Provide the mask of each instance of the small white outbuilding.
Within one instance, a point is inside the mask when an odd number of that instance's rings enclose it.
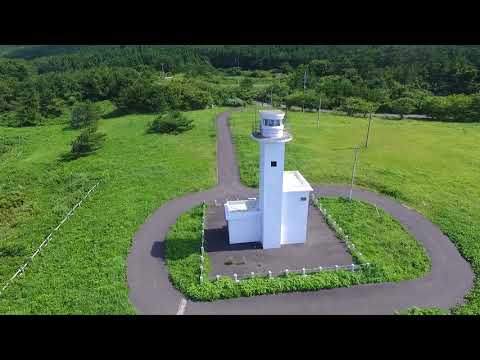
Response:
[[[305,178],[297,171],[284,171],[285,149],[285,143],[292,140],[292,136],[284,130],[283,120],[286,113],[278,110],[260,111],[261,122],[260,131],[252,132],[252,137],[260,143],[260,154],[259,199],[253,199],[229,201],[224,205],[229,234],[229,243],[234,244],[252,242],[261,242],[264,249],[278,248],[282,245],[305,243],[307,235],[307,224],[310,192],[313,190]]]

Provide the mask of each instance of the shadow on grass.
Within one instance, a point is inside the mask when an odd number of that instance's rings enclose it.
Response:
[[[118,108],[106,114],[102,115],[103,120],[104,119],[109,119],[124,116],[129,114],[131,114],[123,109],[118,109]]]
[[[81,129],[74,128],[69,125],[67,125],[61,129],[63,130],[61,131],[68,132],[74,132],[79,130]]]
[[[188,258],[191,254],[196,254],[200,255],[200,242],[198,238],[175,238],[162,241],[157,241],[153,244],[150,252],[151,256],[165,260],[173,261]]]
[[[370,188],[376,190],[380,193],[398,200],[404,201],[408,201],[409,200],[407,196],[401,191],[399,189],[373,181],[369,180],[364,180],[360,179],[357,181],[357,185],[363,186],[367,188]]]
[[[65,152],[67,153],[62,154],[59,159],[60,162],[68,162],[79,159],[80,158],[86,157],[92,154],[93,154],[93,152],[87,153],[78,154],[74,154],[70,152]]]

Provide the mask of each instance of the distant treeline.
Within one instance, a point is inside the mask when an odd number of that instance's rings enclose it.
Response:
[[[373,83],[384,78],[390,78],[405,85],[414,84],[437,95],[446,95],[456,93],[472,93],[480,90],[480,79],[478,79],[478,71],[480,67],[480,46],[461,46],[447,45],[439,46],[417,45],[382,45],[378,46],[368,45],[354,45],[262,46],[202,46],[190,47],[198,53],[206,56],[215,67],[232,67],[239,66],[244,69],[265,69],[297,67],[315,60],[326,60],[329,66],[324,75],[355,75],[367,82]]]
[[[2,47],[7,56],[0,59],[0,123],[16,126],[34,125],[61,114],[63,109],[78,102],[112,100],[122,112],[159,112],[167,110],[186,110],[203,108],[212,104],[237,106],[256,100],[317,109],[321,102],[322,108],[343,110],[350,114],[374,112],[389,112],[401,114],[423,113],[441,121],[480,121],[479,90],[480,46],[238,46],[164,46],[140,45],[63,46],[40,46]],[[239,85],[225,86],[225,75],[240,75]],[[185,78],[165,79],[165,74],[185,74]],[[259,77],[266,86],[254,88],[253,84]]]

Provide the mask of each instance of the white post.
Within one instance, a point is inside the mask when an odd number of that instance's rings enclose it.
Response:
[[[268,273],[268,277],[271,279],[273,278],[272,273],[269,269]]]
[[[235,272],[234,274],[234,278],[235,282],[239,283],[237,282],[239,282],[238,277],[238,276]]]

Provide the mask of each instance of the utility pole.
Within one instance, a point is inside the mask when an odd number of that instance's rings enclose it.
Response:
[[[352,199],[352,195],[354,182],[355,172],[356,174],[356,168],[358,157],[359,152],[360,148],[358,145],[355,150],[355,158],[352,172],[351,189],[350,187],[349,201],[353,200]]]
[[[273,108],[273,85],[271,89],[271,95],[270,93],[271,97],[270,95],[271,99],[271,105]]]
[[[319,105],[317,117],[317,128],[319,128],[320,115],[321,105],[321,96],[319,100]]]
[[[369,138],[370,131],[371,127],[372,117],[372,113],[370,112],[368,127],[368,129],[366,139],[365,148],[368,148]]]

